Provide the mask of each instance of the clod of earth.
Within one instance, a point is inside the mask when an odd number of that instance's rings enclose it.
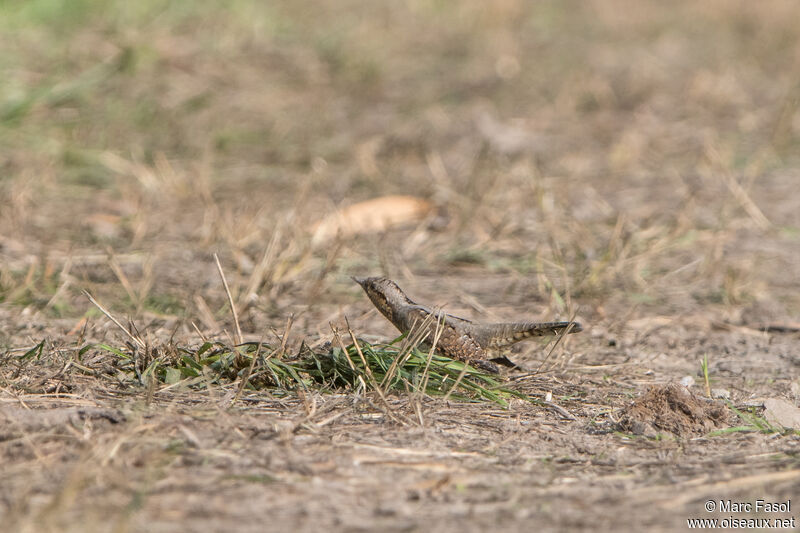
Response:
[[[619,417],[618,428],[622,431],[630,432],[639,435],[654,436],[662,432],[668,432],[680,437],[705,434],[713,430],[728,425],[730,413],[726,406],[720,403],[697,397],[684,386],[676,383],[662,386],[652,386],[648,391],[622,410]]]

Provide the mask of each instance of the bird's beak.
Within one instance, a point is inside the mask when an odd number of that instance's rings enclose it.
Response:
[[[365,278],[360,278],[355,276],[351,276],[351,279],[360,285],[363,286],[365,281]]]

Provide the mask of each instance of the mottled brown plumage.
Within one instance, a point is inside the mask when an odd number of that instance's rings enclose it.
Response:
[[[555,322],[541,323],[525,322],[478,324],[471,321],[438,311],[414,302],[406,296],[396,283],[386,278],[379,277],[357,278],[353,280],[360,284],[376,308],[401,332],[408,332],[413,326],[420,327],[430,315],[434,315],[433,319],[428,321],[425,341],[429,343],[433,340],[438,324],[443,323],[437,347],[440,351],[449,357],[467,362],[477,367],[493,372],[498,372],[497,366],[489,360],[489,351],[502,349],[527,338],[563,332],[571,325],[569,332],[574,333],[582,330],[581,324],[573,322]]]

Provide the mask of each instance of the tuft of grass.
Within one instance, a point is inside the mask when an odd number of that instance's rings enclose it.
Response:
[[[250,342],[232,346],[221,342],[207,341],[195,348],[168,345],[160,348],[143,347],[130,343],[123,349],[104,344],[92,346],[118,358],[118,367],[129,380],[148,387],[152,380],[165,384],[176,384],[183,381],[187,386],[201,388],[214,384],[219,385],[232,384],[238,380],[251,390],[266,390],[285,394],[298,389],[304,390],[374,392],[422,393],[432,397],[451,397],[459,401],[491,402],[507,408],[510,399],[517,398],[533,401],[528,395],[503,386],[497,376],[476,369],[463,362],[416,348],[406,349],[390,344],[373,344],[359,340],[348,346],[315,351],[304,346],[298,355],[285,357],[282,350],[265,343]]]
[[[440,397],[447,396],[466,401],[490,401],[505,407],[512,397],[530,399],[526,395],[502,386],[497,377],[474,368],[461,361],[454,360],[436,353],[427,352],[415,347],[407,351],[390,344],[370,344],[361,340],[344,348],[336,347],[325,353],[312,353],[300,363],[301,368],[316,381],[332,387],[356,388],[361,387],[370,390],[379,387],[385,391],[400,391],[405,392],[420,391],[429,396]]]
[[[273,387],[284,389],[291,389],[306,385],[306,381],[289,365],[278,359],[269,357],[274,351],[268,344],[250,343],[232,346],[219,342],[206,341],[196,348],[167,345],[161,348],[141,347],[129,342],[125,349],[116,348],[107,344],[98,344],[93,347],[111,354],[119,358],[118,368],[129,380],[148,387],[152,378],[163,384],[174,384],[186,380],[186,385],[201,388],[206,387],[211,384],[229,384],[240,378],[255,358],[254,372],[248,377],[249,388],[258,389]]]
[[[708,360],[708,355],[704,353],[704,357],[701,361],[701,368],[704,381],[705,390],[707,398],[711,398],[712,396],[710,385],[709,367]]]

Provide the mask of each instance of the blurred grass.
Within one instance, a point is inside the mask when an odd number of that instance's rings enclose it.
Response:
[[[730,243],[781,228],[782,239],[794,244],[800,223],[786,199],[800,151],[800,66],[794,4],[776,0],[764,9],[718,1],[706,3],[542,2],[452,3],[418,0],[400,3],[334,2],[145,2],[31,0],[0,3],[0,70],[0,140],[6,148],[2,156],[0,231],[33,249],[154,249],[158,242],[200,251],[221,245],[256,262],[277,226],[291,226],[294,249],[283,261],[305,265],[295,279],[337,270],[337,264],[371,271],[395,263],[415,269],[488,271],[535,279],[539,300],[564,300],[564,291],[597,302],[623,293],[626,303],[682,308],[688,304],[747,305],[764,293],[772,278],[755,268],[757,259]],[[453,219],[442,234],[426,233],[407,257],[369,239],[349,244],[331,267],[321,251],[308,251],[302,240],[308,220],[336,205],[392,192],[430,196]],[[25,266],[0,275],[0,291],[7,295],[25,275]],[[108,232],[85,220],[92,214],[110,214],[122,221]],[[797,309],[789,293],[778,290],[772,295]],[[253,220],[244,236],[236,234],[245,219]]]
[[[184,385],[199,388],[239,383],[239,389],[266,390],[279,395],[302,389],[342,390],[360,393],[377,392],[382,395],[392,391],[423,394],[434,397],[444,396],[463,401],[489,401],[507,408],[510,398],[531,399],[526,395],[503,386],[497,377],[471,367],[460,361],[422,351],[416,347],[402,349],[391,345],[373,345],[362,341],[344,348],[333,347],[325,351],[313,351],[307,348],[295,357],[285,357],[280,350],[266,344],[253,343],[231,346],[215,341],[207,341],[196,348],[171,345],[141,350],[132,345],[121,349],[106,344],[88,345],[79,351],[81,356],[91,349],[107,352],[119,358],[117,378],[147,387],[153,379],[168,385],[177,384],[184,380]],[[20,358],[24,362],[41,355],[43,341]]]

